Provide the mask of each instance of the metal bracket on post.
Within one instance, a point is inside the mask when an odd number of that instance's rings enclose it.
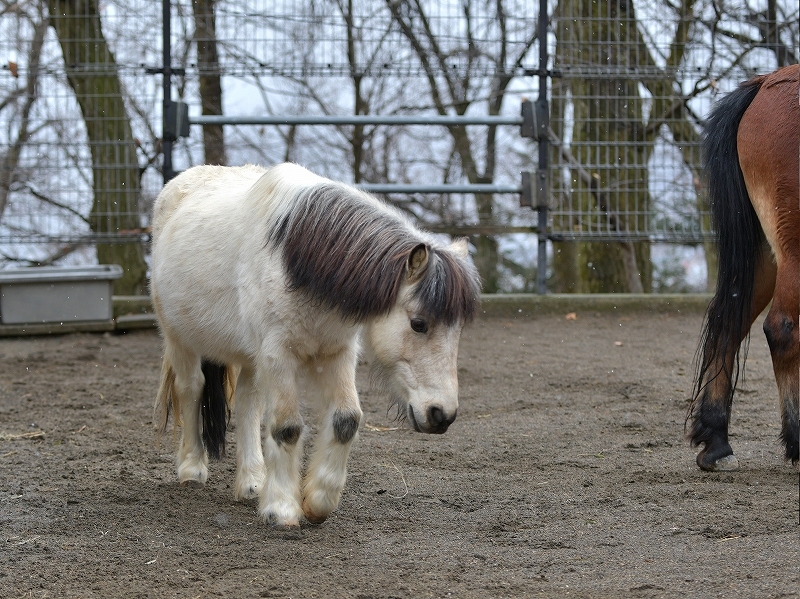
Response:
[[[530,171],[521,171],[521,178],[520,201],[520,207],[526,207],[533,208],[533,184]]]
[[[520,127],[520,135],[524,138],[538,139],[538,133],[537,116],[532,102],[528,100],[523,100],[521,104],[521,114],[523,121]]]
[[[547,169],[537,169],[536,186],[536,209],[538,210],[542,208],[547,209],[549,202],[549,174]]]
[[[534,118],[534,122],[537,128],[535,138],[540,141],[543,140],[548,140],[550,124],[549,123],[549,104],[546,97],[537,100],[535,104]]]
[[[188,105],[183,102],[169,101],[165,103],[166,111],[166,117],[164,123],[164,136],[173,141],[181,137],[189,137],[190,133],[190,125],[188,111]]]

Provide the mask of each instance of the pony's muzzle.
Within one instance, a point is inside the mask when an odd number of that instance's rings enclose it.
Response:
[[[448,413],[440,406],[434,405],[428,407],[425,413],[425,421],[421,422],[417,417],[413,407],[409,405],[409,420],[416,431],[431,434],[444,434],[456,418],[457,410],[453,410],[452,413]]]

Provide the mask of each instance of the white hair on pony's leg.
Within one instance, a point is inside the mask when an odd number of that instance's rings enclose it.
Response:
[[[355,339],[352,346],[325,360],[316,360],[313,377],[322,401],[319,405],[320,427],[315,440],[303,486],[303,512],[311,523],[322,523],[338,505],[346,480],[346,468],[351,446],[356,437],[362,415],[355,383],[355,373],[358,351],[358,345]]]
[[[202,372],[200,358],[189,351],[180,347],[167,337],[165,347],[165,353],[175,373],[174,389],[180,408],[180,419],[183,425],[180,445],[176,461],[178,478],[180,485],[197,486],[204,486],[208,476],[208,456],[203,444],[200,426],[201,395],[204,383],[204,376]]]
[[[235,499],[240,500],[257,498],[264,486],[265,474],[265,464],[262,450],[261,437],[261,424],[265,407],[264,399],[256,393],[255,384],[255,372],[251,367],[242,368],[237,380],[236,401],[234,406],[237,422],[237,449],[236,454],[237,470],[234,491]]]
[[[260,496],[259,513],[266,522],[280,526],[293,527],[299,526],[300,518],[302,514],[299,482],[302,451],[302,435],[293,443],[278,443],[272,436],[268,436],[266,443],[266,459],[270,466],[265,472],[264,486]]]
[[[266,461],[268,466],[265,470],[264,486],[260,493],[259,513],[264,520],[277,525],[291,527],[298,526],[302,514],[300,494],[300,476],[304,427],[300,412],[297,385],[297,372],[300,366],[290,351],[267,344],[271,355],[258,358],[260,366],[255,378],[257,394],[266,399],[267,418]]]

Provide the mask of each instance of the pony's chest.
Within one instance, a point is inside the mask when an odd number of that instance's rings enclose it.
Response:
[[[338,354],[344,350],[352,348],[354,344],[358,343],[360,328],[351,324],[344,323],[338,318],[332,319],[316,319],[295,321],[292,326],[285,329],[284,345],[296,358],[303,362],[307,362]]]

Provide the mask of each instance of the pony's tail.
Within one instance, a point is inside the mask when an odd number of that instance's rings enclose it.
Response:
[[[205,381],[201,399],[202,440],[210,457],[218,459],[225,453],[226,443],[226,430],[235,393],[235,382],[237,373],[234,368],[203,360],[201,366]],[[162,361],[161,380],[154,407],[154,421],[158,429],[163,432],[166,428],[171,412],[176,427],[182,424],[180,419],[181,409],[179,396],[175,391],[175,373],[166,355]]]
[[[703,144],[704,156],[703,164],[708,180],[708,197],[718,253],[718,275],[715,293],[707,310],[696,362],[696,376],[689,418],[694,417],[693,429],[687,434],[694,445],[706,441],[703,419],[697,412],[702,406],[702,399],[706,387],[710,381],[721,375],[729,377],[731,382],[726,406],[729,410],[740,371],[740,348],[743,336],[748,334],[756,268],[763,248],[763,232],[751,203],[739,163],[737,144],[737,134],[740,121],[761,87],[762,79],[758,78],[744,83],[716,104],[706,124]],[[741,357],[741,364],[746,359],[747,347],[746,342]],[[735,355],[732,365],[729,357],[733,351]]]
[[[231,396],[229,396],[229,370],[225,365],[203,360],[201,364],[201,369],[205,378],[201,401],[201,419],[203,427],[202,434],[203,441],[209,456],[218,459],[225,454],[226,444],[226,433],[230,412]]]
[[[178,397],[174,390],[175,378],[175,373],[167,357],[165,355],[162,362],[160,385],[155,399],[153,415],[153,421],[157,429],[163,433],[166,429],[170,414],[175,413],[175,426],[180,425],[180,407]]]

